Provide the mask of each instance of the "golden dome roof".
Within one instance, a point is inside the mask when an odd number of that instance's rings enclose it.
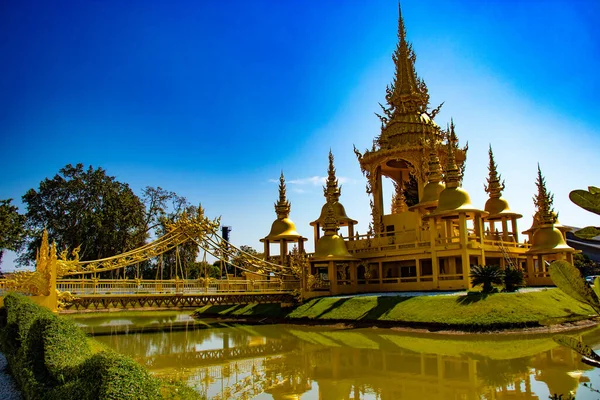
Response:
[[[540,225],[534,234],[531,243],[532,246],[527,253],[532,254],[559,253],[557,252],[572,252],[576,250],[567,245],[561,232],[556,226],[549,224],[544,225]]]
[[[267,240],[272,241],[284,239],[297,239],[302,237],[296,230],[294,222],[288,218],[284,218],[282,219],[278,219],[273,222],[270,233],[263,239],[261,241]]]
[[[427,208],[429,207],[434,208],[438,205],[438,201],[441,193],[447,187],[441,182],[429,182],[423,189],[423,195],[420,201],[416,205],[409,207],[409,210],[420,208]]]
[[[344,239],[335,233],[334,235],[327,235],[323,236],[318,240],[313,258],[314,259],[348,260],[356,259],[348,252]]]
[[[521,218],[523,215],[515,213],[509,208],[508,202],[504,198],[500,197],[490,197],[485,204],[484,210],[489,213],[489,216],[485,218],[488,220],[500,219],[503,216],[514,216],[517,218]]]
[[[471,202],[470,196],[465,190],[460,187],[446,187],[440,194],[437,208],[432,215],[447,214],[462,211],[466,212],[470,211],[482,213],[486,213],[485,212],[476,208]]]
[[[347,216],[344,206],[340,202],[336,202],[332,204],[335,217],[341,226],[345,226],[351,224],[356,224],[358,221],[354,220]],[[311,227],[318,223],[322,224],[327,216],[327,212],[329,205],[327,203],[323,205],[320,215],[318,219],[310,223]]]

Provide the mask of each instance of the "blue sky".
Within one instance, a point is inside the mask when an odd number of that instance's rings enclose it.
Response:
[[[222,223],[233,226],[232,242],[261,248],[258,239],[266,235],[275,216],[273,204],[277,197],[276,179],[282,169],[288,180],[288,193],[298,231],[312,239],[312,228],[307,224],[318,217],[324,199],[318,177],[326,176],[328,151],[331,147],[343,186],[341,200],[350,216],[359,221],[358,232],[365,232],[370,216],[364,180],[352,150],[353,143],[363,151],[379,133],[378,106],[393,75],[392,53],[396,43],[397,1],[111,1],[25,1],[0,3],[0,198],[19,198],[69,162],[102,167],[139,193],[144,186],[159,186],[185,196],[193,203],[202,202],[209,216],[222,216]],[[531,224],[537,162],[541,165],[562,223],[577,226],[600,223],[596,217],[569,203],[568,191],[599,184],[600,114],[600,32],[594,19],[600,14],[598,1],[429,1],[404,0],[401,4],[409,37],[417,54],[417,70],[429,87],[432,106],[446,102],[436,121],[443,127],[453,116],[461,143],[470,142],[464,185],[475,204],[483,208],[488,144],[492,144],[499,170],[506,182],[504,195],[513,209],[525,215],[518,226],[524,230]],[[7,257],[1,268],[10,270],[11,258]]]

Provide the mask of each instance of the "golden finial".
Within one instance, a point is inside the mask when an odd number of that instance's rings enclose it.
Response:
[[[453,120],[452,119],[448,129],[448,136],[447,140],[448,154],[448,161],[446,169],[445,182],[447,188],[456,187],[460,186],[461,177],[460,170],[456,163],[455,154],[455,149],[457,141]]]
[[[430,155],[428,177],[428,182],[433,183],[437,183],[442,181],[442,171],[438,155],[437,143],[435,134],[432,132],[429,142]]]
[[[504,181],[500,182],[501,177],[497,170],[497,164],[495,163],[492,148],[490,143],[489,150],[489,164],[488,168],[489,172],[489,176],[487,179],[488,186],[484,184],[485,192],[488,193],[490,198],[500,198],[505,187]]]
[[[290,202],[286,199],[286,188],[284,175],[282,170],[280,177],[279,190],[279,200],[275,205],[275,209],[278,219],[288,218],[289,216],[291,206]]]
[[[392,197],[391,212],[392,214],[396,214],[408,211],[408,208],[406,202],[406,198],[404,194],[403,186],[398,184],[394,180],[394,193]]]
[[[327,201],[335,202],[339,201],[341,193],[341,187],[338,186],[338,181],[336,177],[336,171],[334,165],[334,157],[330,148],[329,155],[329,162],[327,182],[325,187],[323,187],[325,198],[326,196]]]
[[[336,235],[339,229],[340,225],[338,220],[336,217],[332,202],[327,202],[326,205],[327,209],[326,214],[323,225],[323,229],[325,236],[329,236]]]
[[[537,218],[540,224],[553,224],[556,222],[557,216],[553,209],[553,194],[547,191],[545,180],[542,173],[538,162],[538,172],[536,184],[538,191],[537,195],[533,199],[537,210],[536,213]]]

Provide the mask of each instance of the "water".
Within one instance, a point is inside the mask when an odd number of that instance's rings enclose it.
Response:
[[[386,329],[339,329],[290,325],[234,325],[204,321],[195,323],[186,314],[171,312],[124,316],[74,317],[87,329],[94,332],[97,340],[114,349],[135,359],[156,375],[181,379],[211,399],[321,399],[325,400],[352,399],[547,399],[551,393],[576,393],[577,399],[600,399],[600,393],[585,387],[584,382],[600,389],[600,371],[582,363],[579,356],[569,349],[556,345],[549,335],[448,335],[401,333]],[[600,349],[600,329],[594,329],[583,333],[585,342]]]

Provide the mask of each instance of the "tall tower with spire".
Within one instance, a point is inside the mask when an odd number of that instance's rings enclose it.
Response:
[[[511,211],[507,201],[502,196],[502,192],[505,188],[504,181],[501,181],[501,177],[497,170],[497,165],[495,161],[491,145],[488,152],[489,156],[489,165],[488,167],[489,175],[487,179],[487,185],[484,185],[485,191],[489,195],[489,199],[486,201],[484,209],[489,215],[485,217],[485,221],[489,224],[488,228],[492,239],[501,240],[508,242],[518,242],[518,237],[517,220],[523,215]],[[500,222],[501,232],[497,233],[496,222]],[[511,226],[507,225],[510,220]]]
[[[351,241],[354,235],[354,226],[358,222],[347,216],[344,206],[340,202],[341,191],[336,174],[336,170],[334,164],[334,157],[330,148],[328,159],[329,159],[328,174],[326,184],[323,188],[324,194],[326,201],[322,208],[319,218],[309,224],[314,227],[314,243],[316,247],[318,241],[321,236],[321,227],[323,227],[328,214],[328,210],[331,206],[335,217],[341,227],[346,226],[349,228],[347,234]]]
[[[381,132],[373,141],[372,148],[361,153],[355,147],[355,153],[359,161],[361,169],[367,180],[367,192],[373,196],[372,207],[373,225],[376,233],[383,229],[383,217],[384,213],[383,202],[382,177],[389,177],[401,191],[405,186],[412,176],[418,183],[419,199],[423,199],[423,190],[427,180],[429,154],[426,143],[431,140],[436,144],[439,158],[445,159],[446,155],[443,146],[439,146],[443,140],[444,134],[433,120],[442,105],[433,110],[429,110],[429,96],[426,83],[416,75],[415,66],[416,57],[411,44],[406,40],[406,31],[401,11],[399,6],[397,45],[392,57],[395,68],[395,74],[392,83],[386,87],[385,105],[380,104],[383,114],[376,114],[381,122]],[[460,169],[466,159],[466,149],[457,148],[455,152],[456,163]]]
[[[280,249],[278,262],[285,266],[287,262],[286,258],[288,254],[288,243],[297,243],[299,251],[304,251],[304,243],[307,239],[303,237],[296,231],[296,227],[294,223],[289,217],[291,209],[291,203],[287,200],[286,191],[285,178],[282,170],[279,181],[279,197],[274,206],[277,218],[273,223],[269,234],[259,241],[264,242],[264,251],[265,259],[269,260],[270,254],[270,244],[273,243],[279,244]]]

